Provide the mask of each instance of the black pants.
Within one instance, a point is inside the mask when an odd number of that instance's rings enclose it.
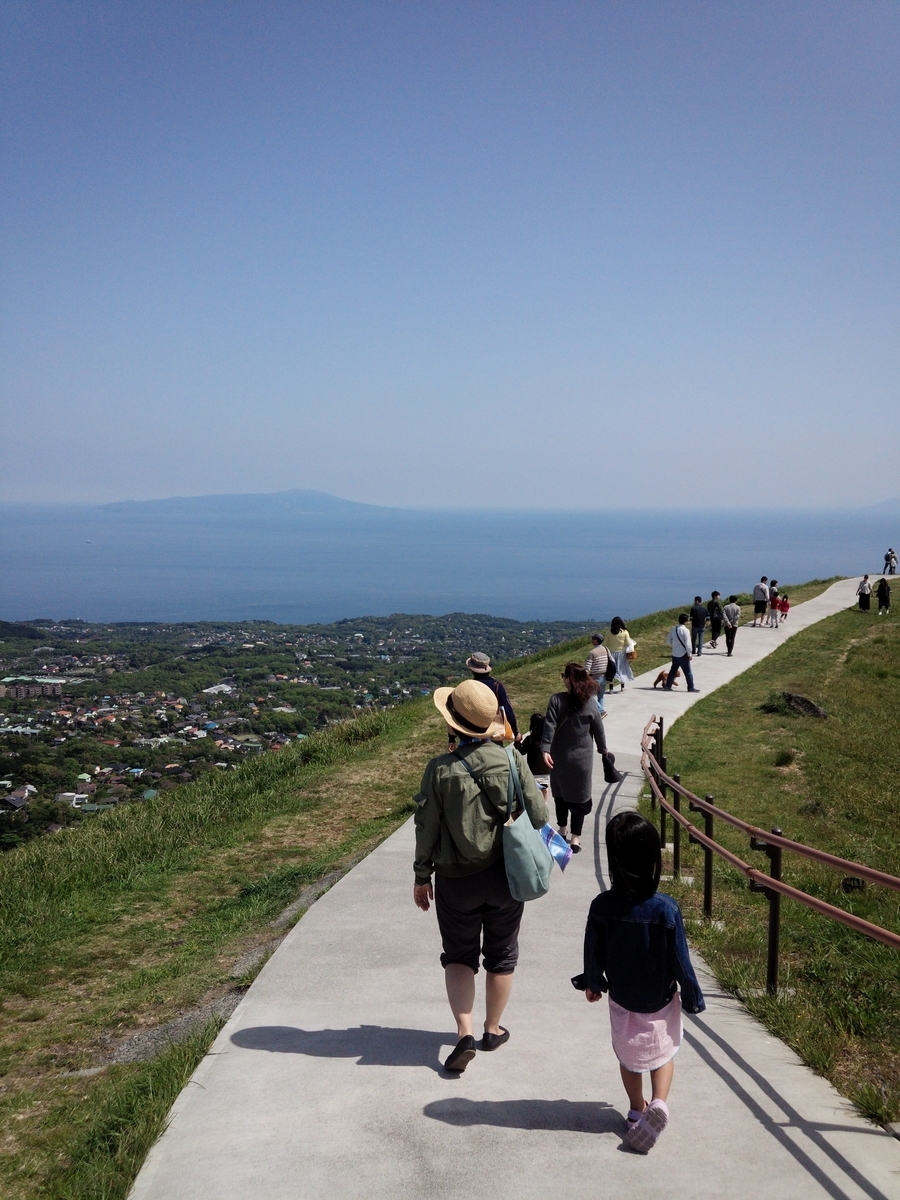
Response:
[[[732,626],[725,629],[725,636],[726,648],[729,655],[731,655],[733,651],[736,636],[737,628],[736,626]]]
[[[711,618],[710,623],[711,641],[716,642],[721,634],[723,621],[718,618]]]
[[[566,827],[570,825],[571,833],[576,836],[581,836],[585,819],[592,810],[592,799],[580,804],[568,804],[564,799],[554,797],[557,820],[557,824],[561,827]],[[571,826],[569,819],[571,813]]]
[[[441,965],[464,964],[477,974],[481,950],[485,970],[495,974],[512,974],[518,960],[518,935],[524,904],[512,898],[509,888],[503,859],[483,870],[468,876],[456,878],[436,874],[434,884],[436,912],[443,945]]]

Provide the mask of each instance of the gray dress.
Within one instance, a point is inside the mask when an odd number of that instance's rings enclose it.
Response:
[[[567,804],[584,804],[591,800],[594,747],[601,753],[606,751],[605,733],[596,699],[592,696],[581,710],[569,716],[569,692],[561,692],[551,696],[547,709],[541,747],[542,751],[549,752],[555,764],[550,774],[551,791],[555,799],[564,799]]]

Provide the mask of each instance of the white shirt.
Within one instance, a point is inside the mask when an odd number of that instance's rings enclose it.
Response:
[[[769,588],[767,584],[761,582],[754,586],[753,595],[754,602],[763,601],[768,601],[769,597]]]
[[[667,636],[666,640],[673,652],[673,657],[682,657],[685,655],[691,655],[691,646],[690,635],[686,625],[679,624],[673,627]]]

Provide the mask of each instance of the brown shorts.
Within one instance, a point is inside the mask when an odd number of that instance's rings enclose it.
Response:
[[[437,917],[443,945],[442,966],[456,963],[469,966],[476,974],[479,968],[479,953],[483,954],[484,970],[497,974],[512,974],[518,961],[518,935],[524,904],[513,899],[510,893],[503,859],[484,870],[472,875],[456,878],[435,874],[435,900]]]

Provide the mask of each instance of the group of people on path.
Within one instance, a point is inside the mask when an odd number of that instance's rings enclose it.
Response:
[[[503,829],[511,816],[541,830],[548,824],[547,784],[555,802],[559,831],[577,854],[584,820],[590,812],[594,748],[604,756],[604,774],[615,771],[604,734],[599,677],[608,682],[623,653],[627,680],[632,678],[628,656],[635,646],[621,621],[612,648],[597,634],[585,665],[570,661],[563,670],[564,690],[551,696],[545,715],[533,714],[528,734],[520,737],[506,690],[490,674],[490,658],[479,653],[466,660],[474,678],[435,690],[433,701],[448,728],[451,749],[428,762],[416,801],[415,905],[426,913],[434,902],[442,944],[441,963],[458,1040],[443,1066],[449,1072],[463,1072],[479,1051],[493,1052],[510,1040],[510,1031],[501,1025],[518,959],[518,934],[525,905],[512,896],[504,860]],[[592,902],[585,935],[583,973],[571,981],[592,1004],[608,992],[612,1039],[629,1105],[623,1128],[625,1146],[639,1153],[649,1152],[669,1120],[667,1101],[673,1074],[673,1060],[682,1040],[681,1011],[700,1012],[706,1007],[690,961],[681,913],[674,900],[658,892],[662,852],[656,828],[637,813],[625,812],[611,819],[605,833],[613,887]],[[481,964],[486,972],[485,1016],[481,1038],[476,1042],[474,1027],[475,978]],[[650,1097],[644,1098],[643,1074],[650,1072]]]
[[[786,621],[790,610],[789,598],[787,593],[779,594],[778,580],[773,578],[769,583],[768,577],[764,575],[755,587],[753,592],[754,610],[754,619],[750,627],[766,626],[777,628]]]
[[[878,615],[888,615],[890,611],[891,595],[891,586],[883,575],[874,589],[878,603]],[[869,575],[865,574],[857,589],[858,602],[860,611],[869,612],[871,607],[871,597],[873,590]]]
[[[657,681],[666,690],[672,690],[680,674],[684,676],[689,692],[698,692],[691,668],[692,658],[702,656],[707,624],[710,632],[709,649],[716,649],[723,631],[727,657],[733,656],[736,637],[741,618],[741,607],[735,594],[730,595],[726,603],[722,602],[721,592],[714,590],[706,604],[698,594],[689,612],[680,613],[677,623],[670,630],[666,639],[671,651],[671,665],[668,672],[662,672]],[[754,617],[750,628],[766,626],[777,629],[787,620],[790,609],[789,594],[779,592],[778,581],[763,575],[753,591]]]
[[[889,547],[884,556],[884,575],[895,575],[898,562],[898,558],[897,554],[893,549]]]

